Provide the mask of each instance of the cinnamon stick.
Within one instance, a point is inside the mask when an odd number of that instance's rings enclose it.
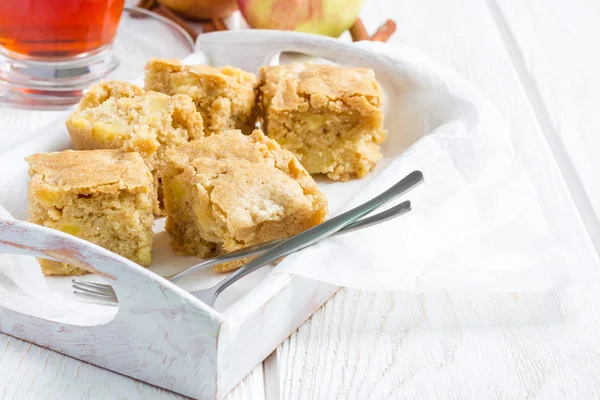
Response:
[[[353,24],[349,30],[352,38],[354,42],[364,40],[369,40],[369,35],[361,19],[357,17],[357,19],[354,24]]]
[[[156,0],[140,0],[136,6],[143,9],[150,10],[156,5]]]
[[[228,29],[224,22],[222,18],[214,18],[212,19],[212,23],[214,26],[216,31],[223,31],[228,30]]]
[[[210,21],[204,24],[203,25],[203,33],[208,33],[213,32],[217,30],[214,24]]]
[[[383,25],[379,27],[375,34],[369,39],[372,41],[376,41],[387,42],[391,36],[396,30],[396,23],[392,20],[387,20]]]
[[[136,6],[137,7],[146,10],[150,11],[156,4],[156,0],[140,0]],[[147,17],[147,14],[140,12],[136,10],[132,10],[131,9],[130,14],[133,18],[140,18]]]
[[[166,7],[159,3],[152,11],[170,20],[185,30],[192,38],[194,40],[198,37],[198,32],[172,11]]]

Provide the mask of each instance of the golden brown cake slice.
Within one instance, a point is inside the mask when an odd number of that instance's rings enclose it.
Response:
[[[326,220],[327,202],[314,181],[293,155],[268,138],[258,129],[249,136],[244,136],[240,130],[229,130],[188,143],[170,151],[170,162],[163,177],[166,215],[166,230],[172,235],[174,248],[179,252],[204,257],[231,251],[252,245],[297,234]],[[226,271],[238,267],[243,261],[218,266],[218,271]]]
[[[96,149],[119,149],[139,152],[154,175],[156,189],[160,190],[160,173],[165,164],[165,149],[177,146],[204,135],[201,115],[197,112],[194,104],[188,96],[181,95],[171,96],[155,92],[146,92],[135,85],[118,81],[104,81],[89,88],[76,109],[68,118],[66,123],[74,148],[79,150]],[[159,214],[157,202],[155,212]]]
[[[253,74],[230,66],[220,67],[213,67],[201,65],[194,65],[188,66],[175,59],[151,59],[146,66],[146,72],[145,89],[170,94],[188,94],[194,101],[203,118],[206,131],[211,132],[216,132],[227,129],[240,129],[248,134],[254,129],[256,116],[254,111],[258,78]]]
[[[269,137],[276,140],[284,148],[292,151],[311,174],[322,173],[334,180],[345,180],[364,177],[382,157],[379,146],[385,139],[386,135],[383,126],[382,91],[375,78],[373,70],[364,68],[345,68],[328,65],[306,64],[290,64],[278,66],[266,66],[261,68],[262,83],[260,105],[262,116],[263,127]]]
[[[67,150],[62,152],[50,153],[39,153],[28,157],[31,179],[28,187],[29,205],[29,220],[34,223],[65,232],[96,244],[145,266],[151,263],[152,228],[153,222],[153,176],[138,153],[132,152],[127,153],[116,150],[77,151]],[[88,272],[83,269],[51,260],[39,259],[44,275],[81,275]]]

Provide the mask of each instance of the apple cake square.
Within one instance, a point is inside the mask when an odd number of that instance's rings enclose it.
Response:
[[[258,129],[248,136],[237,130],[229,130],[190,142],[170,151],[170,161],[163,176],[165,207],[167,216],[166,229],[172,236],[174,250],[184,254],[193,254],[203,257],[212,256],[257,244],[294,235],[318,224],[325,220],[327,212],[327,201],[312,178],[292,154],[267,137]],[[242,260],[218,266],[216,270],[227,271],[238,267],[245,262]]]
[[[255,107],[256,93],[259,81],[256,75],[231,66],[215,67],[200,65],[186,65],[177,60],[159,59],[150,59],[146,66],[145,89],[170,94],[185,94],[192,98],[203,118],[205,130],[209,132],[217,132],[228,129],[239,129],[248,135],[254,130],[256,117]]]
[[[60,152],[35,154],[27,158],[29,165],[30,180],[28,188],[29,206],[29,220],[34,223],[61,231],[94,243],[144,266],[150,265],[151,259],[153,212],[153,176],[139,154],[134,152],[122,152],[118,150],[101,150],[81,151],[67,150]],[[81,275],[87,273],[85,269],[51,260],[39,259],[42,271],[46,275]]]
[[[387,137],[383,126],[382,91],[375,78],[374,70],[365,68],[347,68],[328,65],[296,63],[276,66],[265,66],[261,68],[260,106],[263,128],[268,136],[278,142],[283,148],[291,151],[300,161],[310,174],[324,174],[333,180],[344,181],[354,178],[364,177],[382,157],[379,146]]]

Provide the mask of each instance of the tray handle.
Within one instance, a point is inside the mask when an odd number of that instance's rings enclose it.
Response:
[[[124,310],[145,309],[151,302],[156,309],[157,302],[174,301],[181,303],[184,299],[209,312],[216,312],[185,291],[141,266],[125,258],[92,243],[64,233],[59,231],[24,221],[0,219],[0,253],[20,254],[50,259],[67,263],[80,267],[105,278],[115,291],[120,305],[119,314]]]
[[[10,335],[152,384],[196,398],[212,398],[216,390],[217,335],[223,319],[218,313],[178,287],[138,265],[101,247],[67,234],[27,222],[0,219],[0,253],[20,254],[51,259],[69,263],[86,269],[102,276],[112,285],[119,299],[119,308],[115,317],[108,322],[92,325],[71,324],[42,318],[0,306],[0,331]]]

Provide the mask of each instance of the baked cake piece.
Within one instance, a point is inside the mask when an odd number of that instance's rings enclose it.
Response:
[[[386,135],[383,126],[382,91],[376,80],[373,70],[364,68],[345,68],[328,65],[306,64],[289,64],[277,66],[263,66],[260,71],[262,80],[260,105],[263,127],[270,138],[274,139],[285,149],[292,151],[310,174],[320,173],[325,174],[331,179],[342,181],[364,177],[382,157],[379,146],[385,139]]]
[[[184,254],[193,254],[203,257],[212,256],[260,243],[295,235],[324,221],[327,213],[327,202],[314,181],[294,156],[258,130],[247,136],[238,130],[229,130],[188,143],[170,151],[170,162],[163,177],[165,206],[167,216],[166,229],[173,237],[173,249]],[[238,267],[243,264],[242,260],[216,267],[216,271],[227,271]]]
[[[160,174],[165,163],[165,149],[177,146],[204,135],[202,119],[191,99],[183,95],[170,96],[155,92],[146,92],[135,85],[118,81],[103,81],[89,88],[76,109],[68,118],[66,123],[74,148],[78,150],[99,149],[119,149],[139,152],[152,172],[154,177],[156,190],[160,190]],[[155,203],[155,213],[159,213],[158,202]]]
[[[253,74],[230,66],[220,67],[213,67],[201,65],[186,66],[178,60],[152,59],[146,65],[146,71],[145,88],[171,95],[178,94],[185,94],[190,96],[194,101],[203,118],[205,130],[209,132],[216,132],[227,129],[240,129],[247,134],[251,133],[255,126],[255,103],[258,78]]]
[[[153,215],[153,177],[140,155],[134,152],[122,152],[118,150],[105,150],[83,151],[66,150],[62,152],[34,154],[28,158],[31,179],[28,186],[29,206],[29,220],[34,223],[65,232],[101,246],[144,266],[150,265],[151,255]],[[39,259],[44,275],[80,275],[88,273],[84,269],[71,265],[44,259]]]

